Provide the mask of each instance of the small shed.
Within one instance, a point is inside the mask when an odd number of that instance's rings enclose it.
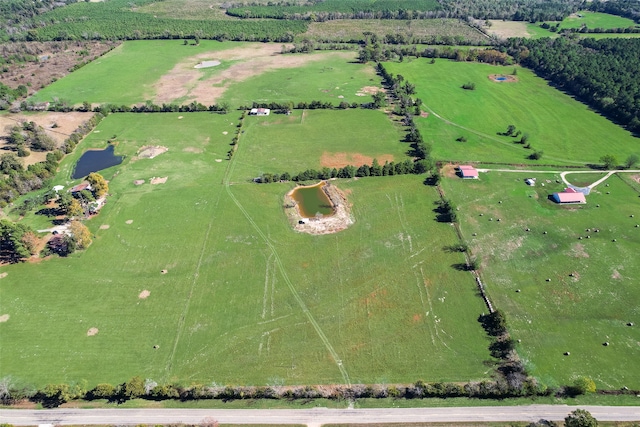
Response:
[[[64,187],[63,185],[57,185],[52,188],[52,190],[56,193],[57,193],[65,188]]]
[[[270,113],[270,109],[266,108],[252,108],[249,113],[250,115],[263,116],[268,116]]]
[[[476,170],[473,166],[467,165],[460,165],[459,168],[460,176],[464,179],[478,179],[479,175],[477,168]]]
[[[553,194],[553,198],[556,203],[563,204],[586,204],[586,199],[584,194],[572,188],[565,188],[564,192],[558,192]]]
[[[527,178],[526,180],[525,178],[525,183],[530,186],[535,186],[536,178]]]

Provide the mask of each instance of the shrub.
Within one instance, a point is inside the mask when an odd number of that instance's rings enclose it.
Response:
[[[475,90],[476,88],[475,83],[471,82],[468,82],[462,85],[462,87],[463,89],[468,90]]]

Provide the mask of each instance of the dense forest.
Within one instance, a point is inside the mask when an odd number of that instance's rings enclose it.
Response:
[[[580,39],[561,37],[554,40],[546,38],[537,40],[519,39],[510,39],[508,43],[508,52],[524,65],[532,69],[538,74],[579,99],[613,120],[628,127],[633,132],[640,133],[640,80],[637,73],[640,68],[640,39],[604,39],[598,40],[590,38]]]
[[[228,9],[227,13],[232,16],[244,18],[305,19],[319,21],[350,18],[363,19],[421,19],[439,17],[453,17],[466,18],[470,16],[480,19],[505,19],[534,22],[547,20],[558,21],[586,6],[582,0],[528,0],[524,1],[512,0],[441,0],[437,2],[430,0],[400,0],[396,1],[382,0],[327,0],[306,6],[278,4],[236,7]]]
[[[23,32],[13,33],[8,37],[13,41],[86,40],[106,40],[196,38],[226,40],[289,42],[293,40],[294,35],[306,31],[308,23],[299,21],[273,21],[225,20],[219,21],[157,18],[149,14],[135,12],[131,9],[155,2],[155,0],[111,0],[99,3],[83,2],[75,3],[34,16],[28,25],[23,26]]]
[[[0,3],[0,40],[7,40],[10,35],[19,33],[30,26],[32,18],[38,15],[71,2],[75,2],[77,0],[70,0],[66,1],[60,0],[2,0]]]
[[[327,0],[306,6],[296,5],[274,5],[248,6],[229,8],[227,14],[242,18],[305,19],[303,20],[322,21],[336,19],[408,19],[437,17],[432,12],[440,10],[441,6],[434,0]]]

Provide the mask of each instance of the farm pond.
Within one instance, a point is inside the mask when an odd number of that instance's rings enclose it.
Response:
[[[103,150],[88,150],[78,159],[71,179],[77,179],[85,177],[90,173],[99,171],[122,163],[124,157],[114,155],[115,145],[110,145]]]
[[[327,184],[325,182],[321,182],[312,186],[297,187],[291,194],[291,197],[296,201],[300,215],[305,218],[312,218],[318,216],[319,214],[323,216],[332,216],[335,212],[334,208],[329,198],[322,188]]]

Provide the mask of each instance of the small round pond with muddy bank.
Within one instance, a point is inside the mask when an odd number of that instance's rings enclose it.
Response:
[[[345,194],[334,185],[326,181],[310,186],[299,186],[285,195],[285,211],[293,227],[297,231],[315,235],[336,233],[349,227],[354,221],[351,215],[350,205],[347,200]]]

